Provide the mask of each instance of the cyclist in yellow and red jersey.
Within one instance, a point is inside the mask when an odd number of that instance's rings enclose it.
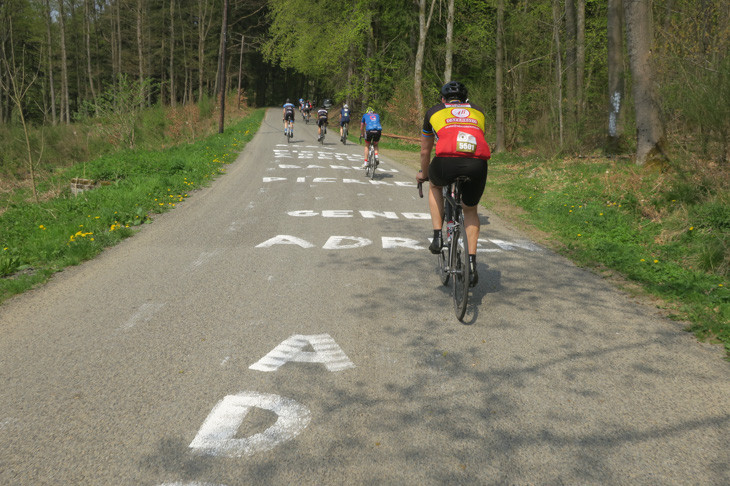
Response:
[[[437,255],[441,250],[443,243],[441,232],[444,206],[442,188],[452,182],[459,176],[468,176],[470,180],[462,185],[462,203],[467,236],[471,278],[470,286],[474,286],[479,281],[476,266],[476,252],[480,226],[477,210],[477,206],[485,187],[490,155],[490,150],[485,138],[485,115],[482,109],[468,102],[468,93],[466,87],[460,82],[453,81],[446,84],[441,88],[442,102],[429,109],[426,114],[423,125],[420,157],[421,169],[417,176],[418,183],[430,180],[429,207],[434,231],[433,240],[428,250]],[[431,161],[431,153],[435,145],[435,156]]]

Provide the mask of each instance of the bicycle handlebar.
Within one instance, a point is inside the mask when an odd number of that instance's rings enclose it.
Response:
[[[419,197],[422,198],[424,197],[422,188],[423,186],[423,182],[430,180],[427,178],[422,181],[419,181],[417,187],[418,187]]]

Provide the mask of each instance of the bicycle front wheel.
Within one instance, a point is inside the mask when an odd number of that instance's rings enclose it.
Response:
[[[451,265],[453,276],[452,280],[454,308],[457,319],[461,321],[464,317],[467,305],[468,297],[470,275],[469,274],[468,246],[467,237],[464,228],[463,215],[459,215],[459,223],[454,229],[451,247]]]

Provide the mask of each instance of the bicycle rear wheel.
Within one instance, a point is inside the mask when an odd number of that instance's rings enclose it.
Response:
[[[458,220],[459,224],[455,226],[452,239],[451,250],[451,261],[453,276],[452,280],[454,308],[457,319],[461,321],[465,315],[468,299],[469,283],[470,277],[469,273],[468,246],[467,238],[464,225],[463,214],[459,214]]]
[[[370,176],[371,179],[374,179],[374,176],[376,167],[374,151],[374,148],[371,141],[369,154]]]

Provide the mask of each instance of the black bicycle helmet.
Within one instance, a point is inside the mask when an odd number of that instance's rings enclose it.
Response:
[[[445,84],[441,89],[441,95],[445,100],[449,101],[457,99],[463,102],[467,100],[468,96],[468,92],[466,87],[461,83],[457,81],[452,81]]]

